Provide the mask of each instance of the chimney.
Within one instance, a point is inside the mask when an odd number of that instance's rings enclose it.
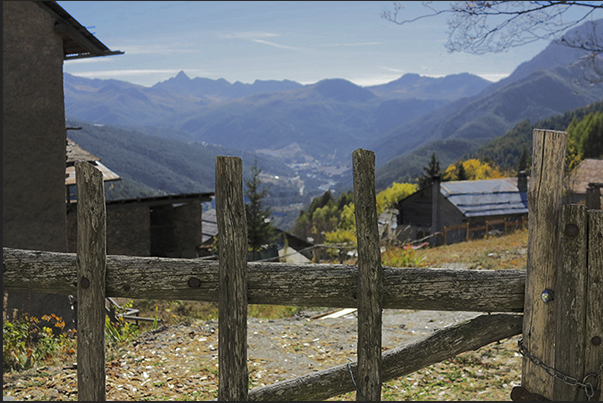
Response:
[[[517,181],[517,185],[518,191],[523,193],[527,192],[528,188],[528,179],[525,171],[520,171],[518,174]]]
[[[603,187],[603,183],[589,183],[588,186],[589,186],[586,190],[586,208],[594,210],[601,210],[601,187]]]

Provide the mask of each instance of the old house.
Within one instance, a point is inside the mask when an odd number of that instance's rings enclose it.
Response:
[[[603,159],[586,158],[575,169],[570,172],[564,180],[564,202],[567,204],[583,204],[592,209],[601,209],[602,205],[601,196],[601,189],[603,186]]]
[[[494,222],[504,219],[513,221],[520,220],[528,215],[527,194],[527,185],[528,181],[525,173],[520,173],[519,178],[507,178],[483,180],[445,182],[435,181],[430,185],[418,191],[398,202],[397,230],[399,240],[417,240],[436,233],[443,234],[445,229],[455,226],[462,227],[455,231],[451,230],[447,235],[447,243],[457,242],[467,238],[467,228],[484,227],[487,222]],[[433,244],[440,244],[444,241],[441,235],[430,239]]]
[[[94,165],[102,173],[104,183],[122,180],[121,177],[101,163],[100,159],[82,148],[70,139],[67,139],[66,154],[65,184],[66,188],[66,199],[67,203],[76,201],[77,197],[77,192],[74,161],[81,160],[86,161]]]
[[[210,201],[215,193],[192,193],[107,201],[106,206],[107,254],[112,255],[147,256],[182,258],[195,258],[201,256],[200,249],[202,242],[202,203]],[[72,202],[67,205],[68,252],[77,252],[77,203]]]
[[[67,248],[65,193],[66,132],[63,87],[63,62],[70,59],[116,55],[124,52],[110,50],[60,6],[55,1],[4,1],[3,6],[3,234],[3,247],[64,252]],[[10,292],[7,309],[11,312],[27,310],[36,317],[48,312],[51,307],[68,306],[67,296]]]
[[[202,242],[202,202],[211,202],[214,192],[203,193],[181,194],[130,199],[112,200],[106,202],[107,254],[114,255],[172,257],[181,258],[195,258],[199,256]],[[76,253],[77,249],[77,184],[74,164],[76,160],[88,161],[101,171],[105,183],[122,179],[117,174],[101,163],[100,159],[80,147],[70,139],[67,139],[67,160],[65,184],[67,191],[67,236],[68,252]]]

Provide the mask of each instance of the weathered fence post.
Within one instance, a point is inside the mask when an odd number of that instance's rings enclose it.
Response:
[[[553,299],[557,284],[555,272],[557,267],[558,233],[562,194],[562,184],[567,134],[563,132],[535,129],[533,133],[533,158],[530,185],[528,191],[529,217],[528,248],[523,331],[523,345],[529,353],[549,365],[554,365],[555,341],[555,303]],[[534,364],[528,357],[524,356],[522,370],[522,388],[528,392],[552,399],[553,378],[540,366]]]
[[[588,215],[588,246],[586,283],[587,293],[585,305],[585,327],[584,342],[585,346],[584,357],[584,371],[585,377],[590,374],[599,373],[598,379],[588,378],[582,380],[587,382],[598,383],[598,391],[593,398],[602,401],[603,395],[603,298],[603,210],[589,210]]]
[[[358,249],[358,289],[357,293],[358,309],[358,360],[357,381],[358,389],[355,400],[381,401],[381,380],[380,376],[382,329],[382,273],[376,205],[374,174],[375,155],[372,151],[358,149],[353,152],[353,174],[355,209]]]
[[[105,358],[105,284],[106,262],[106,213],[103,178],[101,172],[88,162],[76,160],[75,164],[77,183],[77,295],[78,306],[77,321],[77,360],[78,400],[83,401],[106,401]]]
[[[248,400],[247,336],[247,244],[247,228],[242,183],[242,162],[241,158],[217,156],[215,170],[216,180],[216,211],[218,230],[219,258],[219,377],[218,400],[243,401]]]
[[[560,223],[560,259],[557,272],[557,286],[555,290],[556,308],[555,357],[555,368],[563,373],[582,381],[584,368],[583,363],[585,343],[584,337],[586,313],[585,307],[587,288],[587,219],[585,206],[568,205],[562,207],[562,215]],[[579,391],[575,386],[571,386],[556,378],[554,385],[552,396],[554,400],[575,401]]]

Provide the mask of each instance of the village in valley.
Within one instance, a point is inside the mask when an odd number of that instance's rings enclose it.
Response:
[[[328,97],[326,110],[343,109],[349,95],[358,114],[341,123],[344,149],[315,150],[296,133],[289,144],[261,144],[255,149],[204,143],[182,130],[171,138],[147,134],[156,129],[86,121],[65,110],[116,93],[134,105],[132,86],[84,79],[67,83],[62,67],[72,60],[128,57],[126,52],[110,48],[69,12],[69,3],[52,1],[3,2],[3,246],[4,400],[272,400],[279,397],[285,400],[535,400],[589,400],[603,388],[600,311],[603,273],[601,245],[597,243],[603,230],[603,90],[594,82],[558,111],[545,98],[568,93],[579,58],[544,70],[538,57],[515,74],[474,94],[449,100],[423,100],[431,110],[388,128],[355,147],[353,128],[365,125],[360,110],[382,113],[409,101],[382,85],[372,90],[334,80],[318,86],[290,86],[297,100],[311,99],[313,108]],[[173,99],[225,112],[199,95],[172,93]],[[554,84],[552,94],[527,102],[521,85],[545,90]],[[549,365],[537,362],[552,362],[554,374],[569,373],[580,381],[560,385],[550,377]],[[168,90],[136,89],[145,106]],[[242,97],[223,105],[244,105],[228,118],[240,125],[247,101]],[[435,134],[423,143],[410,130],[422,124]],[[570,357],[557,347],[572,340],[570,333],[581,338]],[[90,104],[110,118],[120,109]],[[490,124],[502,132],[491,139],[481,132]],[[264,93],[248,102],[256,107],[270,97]],[[259,122],[272,106],[247,119]],[[262,128],[283,125],[272,116]],[[120,133],[127,133],[129,143],[116,143]],[[202,163],[187,157],[204,151]],[[187,119],[218,119],[219,113]],[[444,117],[429,127],[436,110]],[[141,145],[164,144],[149,152]],[[123,86],[127,90],[109,90],[104,85]],[[539,109],[530,120],[523,112]],[[529,317],[537,324],[526,333]]]

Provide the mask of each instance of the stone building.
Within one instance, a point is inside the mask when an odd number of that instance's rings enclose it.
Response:
[[[603,159],[587,158],[582,161],[577,167],[564,178],[564,202],[567,204],[584,204],[591,209],[601,209],[603,205],[601,188],[603,187]]]
[[[412,194],[397,203],[397,223],[398,239],[403,240],[418,240],[431,234],[442,233],[445,227],[459,226],[464,224],[470,227],[482,227],[488,221],[494,221],[504,219],[517,221],[527,218],[528,212],[527,196],[528,178],[522,171],[517,178],[506,178],[483,180],[443,182],[436,180],[428,186]],[[457,242],[467,238],[467,227],[447,235],[447,243]],[[433,237],[429,241],[436,244],[442,243],[442,237]]]
[[[65,192],[66,140],[65,113],[63,87],[63,62],[71,59],[112,55],[124,53],[109,49],[54,1],[3,1],[3,243],[3,247],[62,252],[67,251]],[[25,310],[38,317],[48,312],[51,307],[57,307],[58,314],[69,314],[62,307],[68,306],[66,296],[12,292],[8,296],[8,311]]]

